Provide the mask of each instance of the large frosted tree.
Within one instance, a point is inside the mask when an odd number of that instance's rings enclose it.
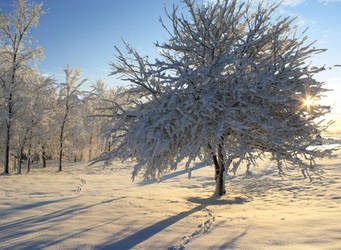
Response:
[[[20,105],[19,87],[20,89],[21,80],[18,76],[19,72],[24,70],[28,63],[38,56],[42,54],[42,50],[40,47],[32,48],[32,41],[34,40],[31,36],[30,32],[32,28],[38,25],[40,15],[44,13],[42,9],[42,4],[39,5],[33,4],[25,0],[19,0],[14,2],[14,11],[4,15],[0,10],[0,32],[1,60],[2,58],[1,67],[0,83],[1,85],[1,97],[4,108],[3,117],[5,121],[5,133],[4,173],[9,173],[9,161],[12,130],[13,123],[16,118],[16,111]]]
[[[330,111],[330,107],[319,105],[317,101],[325,90],[322,83],[313,78],[314,74],[324,69],[307,64],[310,57],[323,51],[315,48],[306,42],[307,38],[302,34],[297,36],[298,32],[293,24],[294,18],[277,16],[276,11],[277,6],[260,3],[257,7],[237,1],[208,1],[198,4],[192,0],[183,0],[185,7],[183,13],[179,13],[177,6],[168,15],[170,27],[161,22],[163,26],[169,34],[169,40],[163,43],[156,43],[161,55],[154,63],[150,63],[147,57],[142,57],[126,43],[127,56],[117,48],[117,59],[112,65],[114,74],[122,75],[122,79],[132,83],[131,87],[123,94],[125,102],[112,106],[113,136],[119,143],[109,154],[103,155],[101,159],[119,158],[137,160],[133,176],[142,173],[145,178],[158,178],[168,171],[175,170],[180,161],[187,160],[187,169],[191,161],[199,157],[211,161],[215,167],[216,196],[225,194],[224,174],[228,171],[236,171],[241,164],[248,170],[260,157],[272,157],[281,174],[285,163],[294,165],[301,170],[304,175],[310,176],[317,168],[315,160],[320,157],[325,157],[329,152],[316,148],[321,133],[326,127],[321,125],[322,116]]]

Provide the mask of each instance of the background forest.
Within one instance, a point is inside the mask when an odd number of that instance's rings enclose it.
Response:
[[[32,162],[40,163],[45,169],[47,160],[59,160],[59,171],[62,171],[62,159],[76,161],[89,160],[103,152],[110,150],[111,141],[103,135],[106,129],[105,120],[93,117],[99,108],[106,108],[109,104],[107,100],[112,100],[118,90],[107,90],[101,79],[91,84],[90,90],[85,91],[83,86],[88,80],[80,78],[80,69],[74,69],[67,64],[63,70],[65,81],[58,81],[52,76],[48,76],[38,71],[37,64],[43,56],[43,48],[34,45],[34,37],[31,37],[31,29],[38,27],[40,15],[46,14],[41,5],[32,4],[22,0],[15,3],[13,12],[0,15],[0,45],[0,126],[1,130],[0,137],[0,162],[5,174],[16,169],[17,173],[21,173],[23,168],[29,172]]]

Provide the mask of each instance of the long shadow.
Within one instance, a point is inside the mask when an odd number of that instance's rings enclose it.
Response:
[[[74,238],[82,234],[90,231],[99,227],[113,222],[112,221],[108,222],[94,225],[74,232],[74,233],[69,234],[65,233],[63,235],[56,239],[52,241],[48,239],[41,240],[32,242],[20,242],[15,245],[11,245],[12,250],[13,249],[21,249],[25,250],[38,249],[43,249],[48,247],[53,246],[64,241],[68,239]],[[87,249],[89,248],[85,243],[84,247],[80,246],[77,246],[77,249],[83,249],[83,248]]]
[[[128,249],[132,248],[141,243],[170,226],[187,217],[188,216],[205,208],[209,205],[241,204],[246,201],[242,198],[238,197],[230,200],[219,200],[214,197],[207,199],[193,198],[189,198],[188,200],[195,203],[199,203],[200,205],[193,208],[189,210],[160,221],[137,232],[125,238],[115,242],[111,243],[107,243],[101,246],[96,248],[97,249],[107,250],[112,249]]]
[[[71,198],[66,198],[55,200],[42,201],[34,203],[27,204],[19,206],[11,207],[7,209],[2,209],[2,211],[0,213],[0,217],[8,216],[9,215],[18,211],[19,211],[36,208],[42,206],[54,203],[56,203],[68,200],[74,199],[74,197],[69,197]]]
[[[219,249],[223,250],[224,249],[233,249],[235,246],[236,241],[237,241],[241,238],[245,236],[247,233],[248,229],[246,229],[246,230],[230,240],[219,247]]]
[[[33,216],[20,219],[6,223],[3,223],[0,227],[0,242],[4,243],[9,240],[30,234],[36,232],[40,231],[41,232],[50,227],[52,223],[57,223],[61,221],[64,221],[70,218],[83,213],[87,211],[86,210],[99,205],[109,203],[121,199],[125,198],[125,196],[103,201],[89,205],[85,206],[76,205],[70,206],[66,208],[58,210],[39,216]],[[8,247],[13,248],[34,247],[43,243],[38,240],[19,243],[16,247],[10,246]],[[73,236],[69,236],[62,240],[65,240]],[[45,244],[47,245],[50,243],[46,242]],[[55,242],[59,242],[58,240]]]
[[[49,242],[43,245],[40,245],[39,248],[44,248],[55,245],[56,244],[60,243],[66,240],[71,238],[75,238],[75,237],[80,235],[84,233],[92,230],[101,226],[103,226],[112,222],[113,221],[109,221],[109,222],[99,224],[89,227],[86,228],[73,233],[55,240],[56,241]]]
[[[98,249],[129,249],[148,239],[166,228],[174,224],[184,218],[192,214],[205,208],[207,206],[203,205],[200,205],[188,211],[184,212],[182,212],[176,215],[163,220],[158,222],[139,231],[123,239],[113,243],[109,243],[105,245],[103,245],[97,248]]]
[[[0,232],[6,230],[13,228],[20,228],[27,225],[32,224],[37,224],[45,222],[45,223],[50,220],[57,221],[65,219],[61,217],[67,216],[68,217],[74,216],[74,214],[81,213],[86,210],[93,207],[106,203],[107,203],[124,198],[125,197],[120,197],[118,198],[100,202],[86,206],[73,205],[65,209],[61,209],[44,215],[42,216],[34,216],[23,219],[18,220],[11,222],[2,224],[0,227]],[[1,235],[0,238],[1,240]]]
[[[199,163],[196,163],[194,167],[187,169],[189,170],[183,169],[185,170],[180,170],[176,172],[166,175],[160,178],[160,180],[154,180],[156,179],[150,180],[143,181],[138,183],[138,185],[145,186],[143,185],[148,185],[164,181],[181,175],[186,174],[191,171],[200,169],[209,165],[207,164],[209,163],[203,162]]]

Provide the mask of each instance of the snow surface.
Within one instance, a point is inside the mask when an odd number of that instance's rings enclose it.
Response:
[[[84,163],[66,163],[62,173],[58,173],[56,163],[50,162],[47,169],[35,168],[30,174],[4,176],[0,176],[0,249],[184,249],[341,249],[341,150],[334,159],[324,159],[321,163],[325,169],[324,179],[311,181],[306,180],[295,170],[289,173],[290,177],[279,178],[275,167],[270,167],[271,161],[259,162],[260,166],[253,171],[253,176],[246,179],[243,173],[228,179],[229,196],[216,200],[211,197],[215,188],[213,178],[213,167],[197,162],[189,180],[185,171],[179,170],[164,177],[161,183],[151,181],[147,182],[136,181],[132,183],[130,178],[133,162],[124,163],[116,162],[105,168],[101,162],[92,167]]]

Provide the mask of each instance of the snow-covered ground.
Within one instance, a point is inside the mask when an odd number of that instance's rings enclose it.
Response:
[[[5,176],[0,176],[0,249],[168,249],[341,249],[341,150],[334,159],[326,159],[321,162],[325,170],[324,178],[311,183],[295,171],[290,172],[290,177],[281,178],[269,161],[260,162],[259,168],[255,169],[252,178],[245,178],[243,173],[229,179],[229,196],[218,200],[210,198],[214,190],[213,168],[200,163],[196,164],[190,181],[181,169],[166,176],[161,183],[153,182],[144,183],[139,180],[132,183],[130,177],[132,163],[124,163],[115,162],[110,166],[104,167],[102,163],[89,167],[86,163],[66,163],[62,173],[57,173],[57,166],[51,161],[47,169],[36,168],[29,174]]]

